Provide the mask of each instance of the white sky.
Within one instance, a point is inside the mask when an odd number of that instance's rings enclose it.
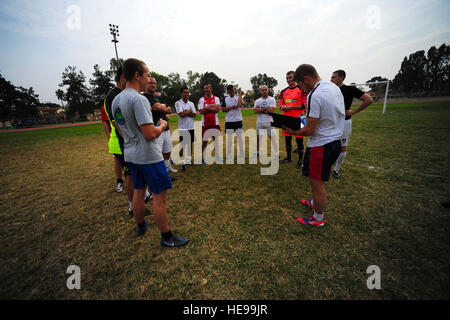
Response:
[[[245,90],[251,89],[250,78],[260,72],[278,79],[277,90],[285,87],[285,73],[303,63],[313,64],[323,79],[329,80],[332,71],[343,68],[347,73],[346,83],[365,82],[375,75],[392,79],[396,74],[404,57],[418,50],[427,50],[433,45],[450,44],[450,1],[358,1],[354,0],[316,1],[291,0],[271,1],[260,0],[254,1],[239,0],[217,1],[193,0],[189,1],[173,0],[140,1],[136,0],[27,1],[23,0],[8,1],[2,0],[0,4],[0,73],[14,84],[34,88],[42,102],[58,102],[54,93],[58,88],[64,68],[69,65],[75,65],[90,79],[94,64],[99,64],[102,70],[109,69],[109,59],[116,56],[109,31],[109,23],[119,25],[120,33],[118,51],[121,58],[135,57],[145,61],[151,70],[166,75],[175,71],[185,78],[188,70],[201,73],[209,71],[228,81],[237,83]]]

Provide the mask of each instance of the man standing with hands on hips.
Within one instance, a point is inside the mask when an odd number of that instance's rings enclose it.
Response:
[[[148,222],[144,217],[145,206],[144,197],[145,189],[147,184],[153,194],[153,209],[155,221],[161,233],[161,247],[175,247],[187,244],[188,240],[172,234],[169,227],[166,209],[167,192],[172,186],[164,161],[160,144],[156,140],[167,127],[167,121],[160,119],[158,123],[154,124],[149,101],[139,93],[143,91],[150,81],[149,70],[145,63],[139,60],[130,58],[123,63],[123,71],[126,81],[126,88],[114,98],[112,105],[112,113],[124,139],[124,154],[125,160],[129,165],[134,187],[133,206],[134,215],[137,223],[137,236],[144,235],[148,227]]]
[[[325,81],[320,78],[316,70],[312,65],[302,64],[296,69],[294,78],[300,86],[310,92],[307,99],[306,111],[307,113],[307,123],[302,129],[295,131],[284,126],[285,131],[290,134],[300,136],[310,136],[304,158],[302,174],[308,177],[310,182],[313,198],[312,200],[301,200],[302,204],[311,208],[314,212],[313,216],[300,218],[296,220],[302,224],[320,227],[324,225],[324,213],[327,202],[325,187],[324,182],[329,180],[331,171],[331,167],[338,157],[341,150],[341,143],[340,139],[343,132],[345,117],[345,109],[343,97],[339,88],[329,81]]]

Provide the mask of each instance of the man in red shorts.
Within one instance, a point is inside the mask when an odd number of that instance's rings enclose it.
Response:
[[[223,159],[219,158],[219,153],[218,142],[216,138],[217,134],[220,134],[221,129],[220,126],[218,115],[221,109],[220,99],[212,94],[212,84],[204,84],[204,96],[199,99],[198,105],[198,109],[202,116],[202,140],[203,138],[202,147],[203,163],[201,164],[206,164],[204,160],[205,156],[204,151],[208,143],[209,138],[212,138],[214,142],[215,158],[216,162],[223,163]]]
[[[294,79],[294,71],[289,71],[286,75],[286,80],[288,84],[288,87],[282,90],[280,94],[280,99],[279,106],[282,111],[284,115],[295,117],[300,117],[305,110],[306,98],[306,93],[300,89]],[[282,130],[285,140],[287,157],[279,162],[282,164],[291,162],[292,140],[292,135],[288,134],[285,130]],[[303,143],[303,136],[296,136],[297,150],[298,150],[299,158],[296,168],[301,169],[302,165],[303,151],[304,150]]]
[[[344,130],[345,112],[344,100],[339,88],[331,82],[322,80],[317,73],[316,69],[312,65],[302,64],[296,69],[294,78],[301,87],[309,91],[306,108],[307,116],[307,123],[302,129],[295,131],[284,126],[285,131],[289,134],[303,136],[310,136],[304,158],[304,163],[302,173],[309,178],[310,183],[313,196],[313,200],[302,200],[301,203],[307,206],[314,210],[313,216],[300,218],[296,220],[302,224],[320,227],[324,225],[324,213],[327,201],[324,182],[329,180],[331,171],[331,167],[338,157],[341,150],[341,143],[340,139]]]

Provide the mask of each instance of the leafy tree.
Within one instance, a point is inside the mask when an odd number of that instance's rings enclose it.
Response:
[[[67,87],[67,89],[64,93],[65,101],[67,101],[67,112],[70,116],[77,112],[80,114],[84,114],[89,113],[93,111],[94,107],[89,98],[89,91],[85,84],[85,77],[82,71],[77,71],[75,66],[67,66],[62,75],[62,82],[58,85],[62,88]]]
[[[269,94],[270,96],[274,96],[274,89],[277,85],[278,83],[276,79],[272,77],[268,76],[264,73],[265,74],[259,74],[255,76],[250,79],[252,86],[253,91],[255,94],[255,99],[257,99],[261,97],[260,88],[262,85],[266,85],[269,89]]]
[[[65,99],[65,95],[63,90],[59,89],[55,91],[55,93],[57,97],[60,101],[61,103],[61,107],[64,108],[64,106],[63,102]]]
[[[243,98],[243,102],[244,106],[249,107],[253,107],[254,105],[255,98],[255,94],[253,90],[248,90],[245,94]]]
[[[383,84],[375,84],[369,85],[370,89],[374,92],[375,96],[379,97],[384,95],[386,91],[386,88],[387,84],[385,83],[381,83]],[[369,80],[365,82],[368,83],[380,81],[387,81],[387,78],[384,78],[380,76],[377,76],[373,77]]]
[[[111,78],[107,71],[102,73],[98,64],[94,64],[94,69],[93,78],[88,81],[91,85],[90,92],[90,98],[95,107],[101,106],[105,97],[114,86],[115,85],[111,82]]]

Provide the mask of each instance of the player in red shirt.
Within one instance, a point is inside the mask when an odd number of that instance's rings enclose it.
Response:
[[[306,101],[307,93],[302,91],[294,80],[294,71],[289,71],[286,75],[286,80],[289,86],[281,91],[280,98],[279,106],[282,111],[284,115],[295,117],[300,117],[305,110]],[[282,130],[285,140],[287,157],[279,162],[282,164],[291,162],[292,139],[291,135],[286,133],[285,130]],[[302,168],[303,150],[304,150],[303,143],[303,136],[295,136],[296,140],[298,149],[299,159],[296,167],[299,169]]]

